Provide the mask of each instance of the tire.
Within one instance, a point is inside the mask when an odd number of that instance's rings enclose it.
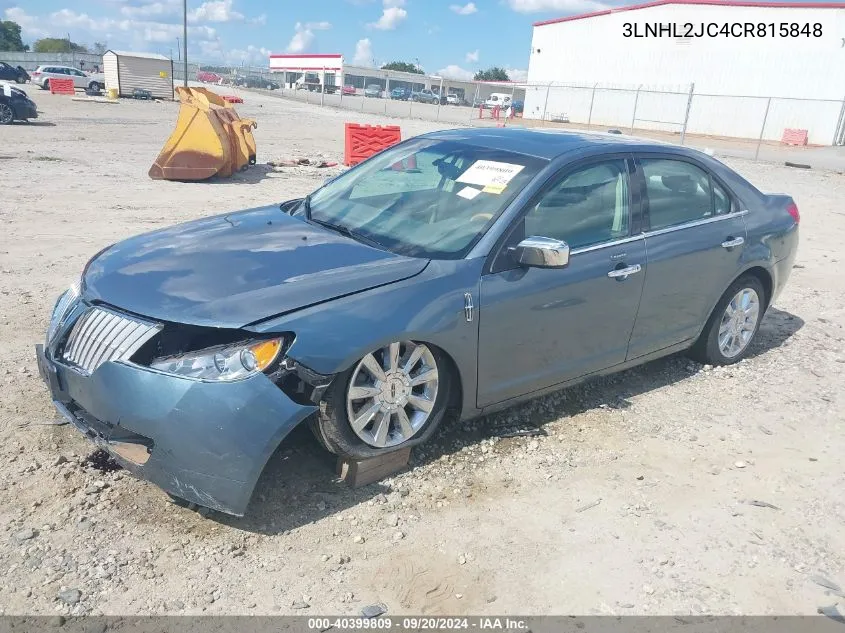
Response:
[[[690,350],[690,356],[702,363],[713,365],[729,365],[740,361],[746,356],[756,335],[768,304],[768,298],[760,280],[755,275],[743,275],[731,284],[720,299],[709,318],[699,338]],[[731,321],[727,306],[741,306],[748,299],[748,307],[743,309],[744,315],[737,315],[736,321]],[[752,315],[748,312],[756,300],[756,310]],[[720,332],[724,328],[726,330],[720,344]]]
[[[19,75],[15,78],[15,82],[18,84],[23,84],[26,82],[26,78],[21,75]]]
[[[94,81],[89,84],[88,88],[92,90],[101,90],[102,88],[98,82]]]
[[[400,428],[398,409],[412,411],[411,415],[405,414],[412,425],[417,414],[409,403],[396,406],[397,412],[388,417],[388,438],[383,446],[374,445],[381,410],[371,417],[371,429],[361,429],[360,435],[353,428],[349,416],[348,392],[354,381],[367,373],[361,369],[364,359],[359,360],[351,367],[337,376],[325,394],[318,413],[310,422],[312,430],[320,443],[331,452],[342,457],[361,459],[374,457],[419,444],[428,439],[443,420],[451,399],[453,378],[448,360],[442,352],[435,347],[408,342],[401,342],[400,364],[407,360],[410,351],[420,346],[430,353],[429,361],[417,361],[427,365],[433,360],[436,370],[437,387],[431,410],[409,436],[405,437]],[[361,407],[356,413],[363,413],[370,405],[370,399],[363,399]],[[382,350],[377,350],[368,356],[378,358]],[[368,441],[362,440],[362,435],[370,437]],[[385,354],[390,346],[383,348]],[[423,366],[415,364],[414,368]]]
[[[14,120],[14,111],[11,105],[5,101],[0,101],[0,125],[6,125],[11,124]]]
[[[45,79],[41,86],[42,89],[45,90],[49,90],[50,88],[49,83],[49,79]]]

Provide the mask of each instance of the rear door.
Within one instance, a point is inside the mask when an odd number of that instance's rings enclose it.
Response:
[[[739,273],[747,236],[744,217],[746,213],[730,190],[702,165],[690,158],[667,154],[649,155],[644,154],[637,157],[637,174],[643,198],[643,217],[648,264],[641,304],[631,338],[627,359],[633,359],[693,339],[697,337],[719,297]]]

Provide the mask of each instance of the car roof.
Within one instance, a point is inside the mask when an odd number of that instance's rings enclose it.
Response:
[[[424,134],[423,138],[461,142],[490,149],[499,149],[551,160],[565,153],[592,148],[601,148],[601,153],[610,153],[616,151],[668,151],[682,155],[699,155],[699,151],[679,146],[646,139],[617,134],[594,132],[564,130],[549,128],[485,128],[452,129]]]

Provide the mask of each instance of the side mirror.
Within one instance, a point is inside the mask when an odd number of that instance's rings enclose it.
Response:
[[[512,259],[522,266],[544,268],[561,268],[568,265],[570,252],[570,248],[566,242],[560,240],[537,236],[532,236],[524,239],[516,246],[508,249]]]

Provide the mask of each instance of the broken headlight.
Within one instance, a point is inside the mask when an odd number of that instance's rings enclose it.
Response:
[[[79,296],[80,292],[80,282],[78,281],[73,284],[58,298],[52,312],[47,333],[47,342],[52,341],[76,300]]]
[[[284,337],[266,340],[242,342],[218,346],[172,356],[154,359],[150,364],[151,368],[173,375],[207,381],[232,381],[242,379],[270,368],[279,357],[285,342]]]

